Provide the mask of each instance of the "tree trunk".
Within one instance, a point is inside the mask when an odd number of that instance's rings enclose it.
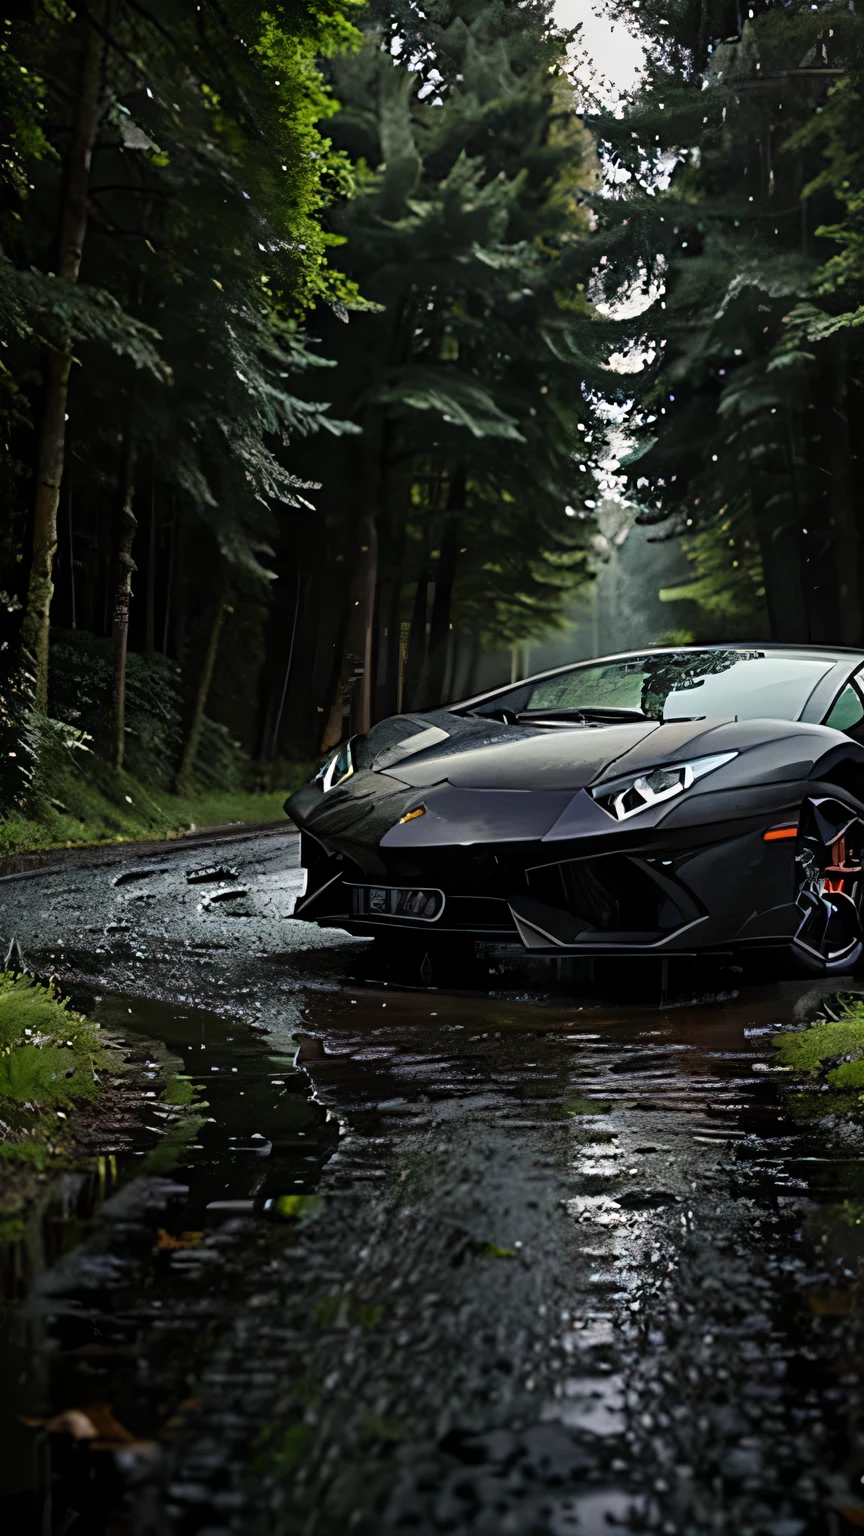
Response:
[[[814,619],[811,638],[816,642],[854,646],[860,642],[861,618],[859,589],[860,539],[854,490],[854,474],[848,412],[848,364],[846,347],[842,337],[834,337],[824,348],[824,367],[816,405],[816,421],[822,438],[819,453],[824,473],[818,515],[813,520],[825,543],[824,558],[818,563],[819,591],[814,596]]]
[[[65,460],[66,412],[72,356],[68,344],[49,356],[42,423],[38,442],[31,564],[22,637],[23,646],[32,661],[35,673],[35,702],[38,709],[47,711],[50,608],[53,595],[53,564],[57,546],[57,513]],[[74,125],[65,166],[65,180],[60,222],[58,276],[77,283],[87,225],[89,180],[92,153],[105,102],[104,85],[105,42],[96,27],[87,23]],[[102,2],[95,7],[97,20],[102,20],[108,7]]]
[[[362,667],[357,687],[353,722],[356,733],[367,733],[372,723],[373,677],[373,630],[376,604],[378,549],[377,527],[374,507],[369,507],[360,520],[357,530],[355,546],[355,562],[349,596],[348,622],[345,646],[346,659],[356,672]]]
[[[429,581],[429,567],[425,566],[419,573],[409,628],[404,675],[404,688],[403,709],[416,709],[421,707],[426,677],[427,649],[427,616]]]
[[[752,499],[754,518],[762,561],[765,590],[765,603],[771,639],[788,643],[808,643],[810,636],[806,551],[801,547],[802,508],[800,502],[795,446],[798,435],[798,423],[789,417],[786,424],[785,473],[774,477],[766,475],[755,478]]]
[[[348,669],[347,660],[343,659],[343,663],[337,678],[335,692],[328,713],[321,739],[320,748],[322,753],[328,752],[341,741],[344,733],[343,725],[344,713],[344,695],[348,680]]]
[[[202,723],[213,675],[221,630],[228,607],[224,594],[218,601],[213,613],[199,680],[192,706],[187,722],[183,745],[175,780],[175,792],[184,793],[188,788],[199,744]]]
[[[445,679],[449,649],[451,608],[458,561],[461,530],[460,514],[465,508],[466,477],[464,467],[460,466],[453,476],[448,496],[447,516],[442,536],[435,582],[435,592],[430,625],[427,704],[437,707],[443,702]]]
[[[137,568],[132,557],[132,551],[137,525],[133,509],[136,454],[134,440],[130,435],[127,445],[124,468],[123,497],[118,553],[118,577],[113,606],[112,631],[114,654],[113,698],[113,720],[114,762],[118,771],[123,768],[125,741],[125,694],[130,602],[132,593],[132,576]]]
[[[399,691],[401,655],[401,580],[399,574],[392,574],[382,588],[379,648],[379,681],[376,693],[377,718],[386,718],[398,712],[400,706]]]
[[[294,658],[297,628],[301,602],[301,573],[298,567],[296,579],[296,586],[293,617],[290,636],[290,640],[283,682],[269,744],[268,761],[278,757],[279,739],[285,705]]]
[[[168,566],[166,584],[164,619],[161,649],[163,656],[167,657],[169,645],[169,635],[174,587],[177,529],[177,517],[176,496],[172,491],[172,514],[169,529],[169,543]]]
[[[174,640],[174,658],[182,671],[185,667],[187,656],[188,581],[187,572],[187,531],[182,512],[178,512],[175,517],[176,529],[176,537],[174,553],[174,571],[173,584],[174,598],[172,619]]]
[[[149,527],[149,539],[147,571],[145,615],[145,651],[151,655],[155,650],[155,599],[157,532],[156,519],[156,494],[155,465],[151,463],[151,489]]]
[[[74,536],[72,506],[72,491],[70,483],[67,489],[67,504],[70,586],[71,618],[71,626],[73,630],[77,629],[77,612],[74,549]]]
[[[467,669],[463,686],[465,696],[469,698],[477,692],[477,679],[481,657],[481,645],[479,639],[475,634],[472,638]]]
[[[383,510],[386,514],[382,533],[379,537],[379,567],[378,636],[375,701],[376,719],[383,719],[398,713],[400,696],[401,649],[401,602],[405,548],[405,525],[401,507],[397,510],[387,505]]]
[[[378,558],[378,537],[377,520],[382,480],[383,432],[370,426],[366,433],[372,440],[365,454],[361,470],[363,509],[353,531],[348,553],[352,573],[348,595],[347,616],[341,661],[321,743],[323,752],[338,744],[342,737],[343,695],[352,677],[358,678],[352,712],[352,733],[365,734],[372,725],[374,680],[373,670]]]

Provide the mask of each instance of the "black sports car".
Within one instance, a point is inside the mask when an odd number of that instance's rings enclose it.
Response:
[[[504,941],[556,956],[719,954],[782,948],[815,974],[848,972],[862,955],[864,810],[864,651],[762,644],[655,650],[583,662],[439,710],[390,718],[343,744],[285,807],[302,832],[301,855],[308,882],[293,915],[357,934]]]

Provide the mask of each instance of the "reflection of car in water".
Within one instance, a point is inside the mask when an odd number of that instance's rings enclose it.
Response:
[[[864,651],[761,645],[661,650],[613,657],[563,668],[443,709],[394,717],[345,743],[285,806],[300,829],[307,887],[294,916],[365,935],[508,941],[536,953],[595,956],[784,950],[817,975],[848,971],[862,954],[862,854],[864,847],[864,690]]]

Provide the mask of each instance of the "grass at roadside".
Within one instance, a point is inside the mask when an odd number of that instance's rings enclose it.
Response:
[[[258,824],[282,819],[285,797],[309,778],[314,770],[307,765],[297,765],[286,771],[287,783],[277,791],[199,790],[181,796],[143,783],[129,775],[110,771],[91,757],[87,777],[72,766],[53,800],[43,800],[36,815],[12,814],[0,822],[0,856],[54,847],[177,836],[199,829],[235,822]]]
[[[116,1151],[116,1141],[149,1132],[156,1099],[161,1115],[158,1140],[140,1167],[149,1174],[167,1173],[202,1126],[207,1105],[177,1059],[158,1041],[129,1040],[111,1030],[105,1031],[73,1007],[52,983],[45,984],[28,975],[0,971],[0,1246],[22,1239],[39,1194],[51,1188],[55,1176],[72,1168],[95,1167],[107,1138],[110,1151]]]
[[[864,995],[849,992],[836,994],[822,1000],[819,1013],[806,1028],[786,1030],[774,1037],[778,1064],[793,1073],[808,1092],[794,1094],[796,1112],[806,1118],[832,1113],[859,1121],[864,1120]]]
[[[805,1030],[785,1032],[775,1038],[779,1063],[827,1084],[831,1088],[864,1090],[864,997],[854,994],[839,994],[823,1002],[820,1014]]]
[[[70,1006],[53,985],[41,985],[28,976],[0,973],[0,1242],[17,1237],[19,1216],[48,1172],[67,1166],[74,1152],[75,1112],[93,1104],[104,1091],[102,1072],[105,1053],[96,1026]]]

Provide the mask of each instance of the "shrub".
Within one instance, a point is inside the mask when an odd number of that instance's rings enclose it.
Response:
[[[126,745],[124,757],[127,773],[145,783],[169,789],[181,752],[183,722],[183,698],[180,671],[175,662],[157,653],[128,653],[126,685]],[[114,660],[112,641],[83,631],[59,631],[52,633],[49,710],[53,718],[91,737],[96,751],[110,739]],[[247,770],[246,756],[224,726],[205,718],[193,772],[193,787],[232,789],[244,788]]]

